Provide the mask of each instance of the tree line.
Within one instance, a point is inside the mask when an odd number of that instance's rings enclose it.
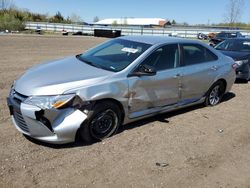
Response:
[[[29,10],[23,10],[16,7],[11,1],[12,0],[0,0],[0,30],[13,30],[11,31],[20,30],[24,30],[25,26],[25,22],[29,21],[34,22],[40,22],[61,23],[66,23],[70,24],[72,23],[81,22],[82,21],[80,17],[76,14],[72,14],[71,16],[66,18],[58,11],[55,15],[51,16],[50,16],[46,14],[42,14],[30,12]]]
[[[0,30],[23,30],[25,27],[24,23],[28,21],[37,22],[42,22],[61,23],[72,23],[75,22],[71,20],[70,17],[64,18],[60,12],[57,12],[54,16],[50,16],[42,14],[37,13],[33,13],[26,10],[20,10],[16,8],[15,8],[4,9],[6,10],[1,9],[0,12]]]
[[[25,26],[25,22],[29,21],[36,22],[40,22],[63,23],[69,23],[67,24],[76,23],[82,23],[83,21],[79,15],[73,14],[69,17],[64,17],[59,11],[54,15],[50,16],[46,14],[33,13],[28,10],[24,10],[17,8],[11,0],[0,0],[0,30],[24,30]],[[225,8],[224,18],[224,22],[217,24],[211,24],[213,25],[231,27],[237,28],[250,29],[250,23],[241,23],[240,20],[242,14],[244,10],[244,0],[228,0],[228,4]],[[99,21],[99,17],[95,16],[93,22]],[[173,19],[172,23],[174,26],[177,22]],[[189,24],[185,22],[184,26]],[[113,23],[114,26],[117,23]]]

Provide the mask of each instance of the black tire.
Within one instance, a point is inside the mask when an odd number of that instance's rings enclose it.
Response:
[[[225,93],[225,84],[221,81],[219,81],[217,82],[211,86],[211,87],[207,93],[206,96],[205,103],[204,101],[205,106],[215,106],[220,103],[222,98]]]
[[[240,80],[244,83],[247,84],[250,79],[250,65],[247,66],[247,67],[249,71],[248,73],[248,77],[244,79]]]
[[[250,79],[245,79],[244,78],[243,83],[247,84],[249,80]]]
[[[248,79],[246,80],[247,84],[250,79],[250,63],[248,66],[249,71],[248,78]]]
[[[95,142],[100,141],[113,135],[116,133],[121,123],[121,117],[122,117],[120,108],[114,103],[109,101],[103,101],[95,104],[92,111],[89,112],[90,116],[87,121],[83,124],[80,131],[80,135],[82,139],[83,140],[87,143],[90,144]]]

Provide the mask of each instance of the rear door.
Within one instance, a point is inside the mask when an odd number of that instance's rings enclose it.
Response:
[[[218,57],[212,52],[210,50],[199,44],[181,44],[182,59],[181,64],[182,68],[181,75],[181,103],[186,104],[194,102],[202,98],[211,86],[214,80],[218,73],[217,69],[219,68],[218,63]]]

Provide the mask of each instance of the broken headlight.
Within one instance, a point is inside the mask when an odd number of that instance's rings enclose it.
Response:
[[[68,95],[64,95],[48,96],[32,96],[28,98],[23,102],[26,104],[28,104],[36,106],[42,109],[49,109],[54,108],[58,109],[63,107],[72,101],[76,95],[74,94],[66,94]]]

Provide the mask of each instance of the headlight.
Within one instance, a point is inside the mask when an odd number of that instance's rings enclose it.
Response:
[[[65,95],[49,96],[32,96],[28,98],[24,101],[24,103],[36,106],[41,108],[42,109],[48,109],[55,108],[57,109],[65,105],[72,100],[75,96],[75,94],[69,94]]]
[[[248,63],[249,60],[247,59],[245,60],[235,61],[235,63],[239,66],[243,65],[244,63]]]
[[[15,89],[15,81],[14,81],[10,89],[9,95],[12,96],[13,96],[15,92],[14,87]]]

